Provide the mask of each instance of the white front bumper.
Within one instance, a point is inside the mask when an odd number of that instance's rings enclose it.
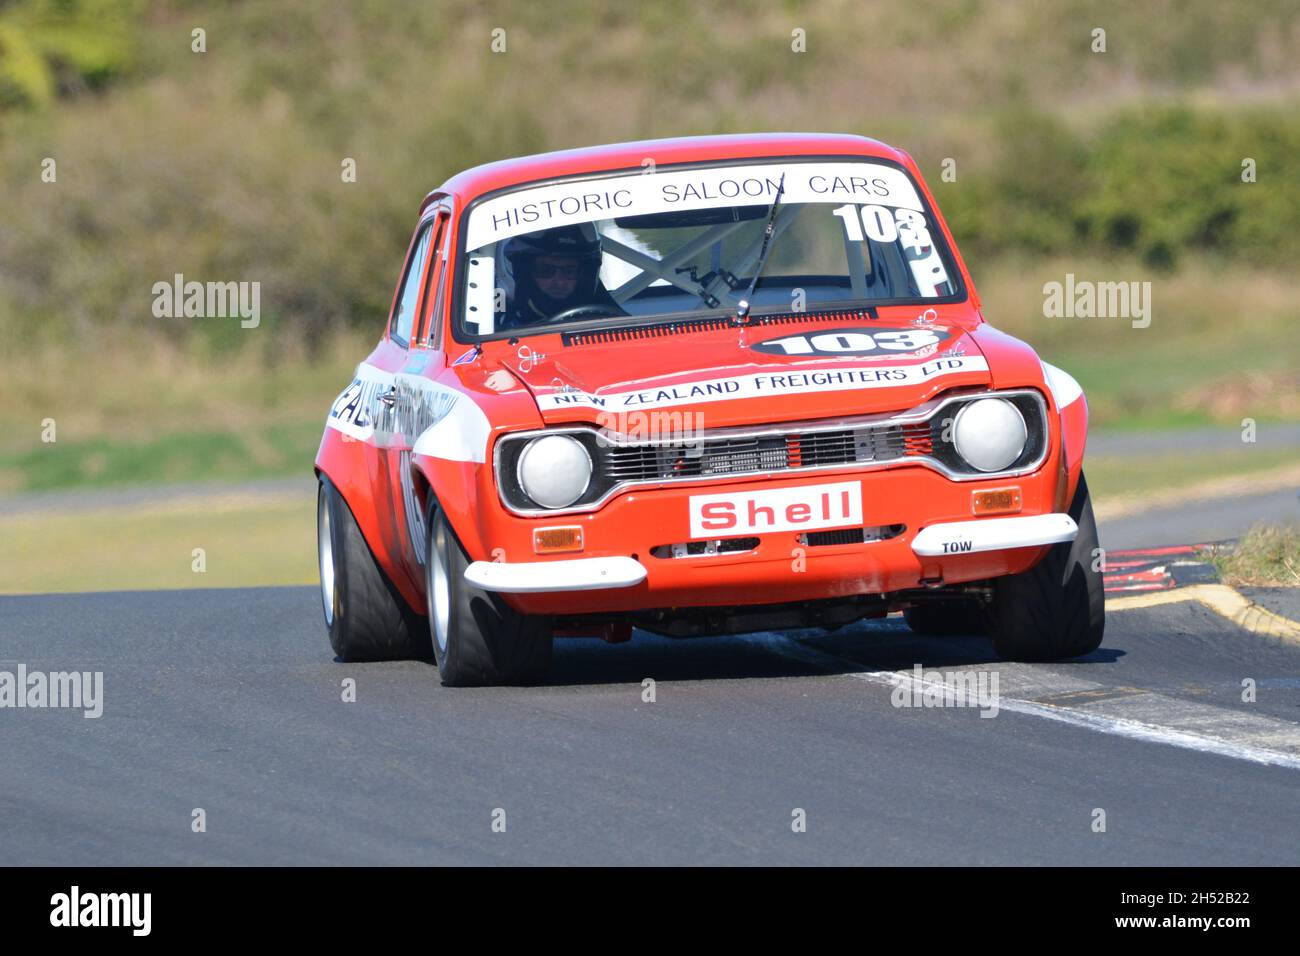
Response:
[[[647,577],[646,567],[630,557],[593,558],[513,563],[475,561],[465,571],[465,581],[481,589],[502,593],[530,593],[575,591],[629,587],[638,584]],[[1045,545],[1073,540],[1077,534],[1077,524],[1066,514],[981,519],[930,525],[918,533],[912,543],[913,552],[921,556],[942,556]]]
[[[931,525],[921,530],[912,541],[912,548],[915,554],[926,557],[943,556],[1045,545],[1074,540],[1078,531],[1076,522],[1067,514],[1054,513],[1045,515],[980,519]]]
[[[628,587],[638,584],[647,577],[646,567],[630,557],[609,557],[514,563],[475,561],[465,571],[465,580],[478,588],[501,593],[528,593],[574,591]]]

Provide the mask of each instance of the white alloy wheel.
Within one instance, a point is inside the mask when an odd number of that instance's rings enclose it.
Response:
[[[428,558],[426,564],[428,571],[428,611],[439,653],[445,655],[447,648],[451,599],[449,578],[446,563],[446,539],[445,522],[435,521],[428,537]]]
[[[325,619],[327,626],[333,626],[334,615],[336,578],[328,500],[322,488],[318,496],[318,552],[320,581]]]

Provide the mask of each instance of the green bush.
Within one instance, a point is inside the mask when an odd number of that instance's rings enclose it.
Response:
[[[1150,25],[1150,14],[1120,3],[1100,11],[1074,0],[1008,7],[978,0],[882,0],[880,5],[722,2],[704,9],[680,0],[670,6],[512,3],[488,10],[471,0],[429,4],[322,4],[309,0],[253,0],[231,5],[161,0],[0,0],[0,101],[33,107],[0,111],[0,348],[47,331],[90,343],[126,325],[222,348],[241,339],[216,320],[158,320],[150,314],[152,284],[180,273],[193,280],[260,280],[267,339],[286,334],[313,340],[337,325],[379,329],[422,195],[460,168],[526,153],[602,142],[708,132],[814,129],[860,132],[899,144],[917,156],[969,260],[999,255],[1137,254],[1154,267],[1173,268],[1189,252],[1275,267],[1294,264],[1300,251],[1300,115],[1286,99],[1241,110],[1229,100],[1192,109],[1194,83],[1225,69],[1255,79],[1263,63],[1291,70],[1300,9],[1268,0],[1255,27],[1212,0],[1187,0],[1165,30]],[[1103,57],[1088,52],[1089,29],[1098,17],[1108,24],[1111,48]],[[1134,78],[1174,90],[1153,107],[1131,90]],[[941,182],[940,159],[956,156],[958,181]],[[509,54],[491,52],[490,34],[507,27]],[[191,29],[207,30],[207,53],[191,51]],[[58,160],[58,184],[40,178],[44,158]],[[1258,163],[1258,183],[1241,182],[1241,160]],[[95,96],[60,95],[120,78]],[[357,161],[356,183],[340,180],[343,159]],[[807,53],[791,51],[795,27],[806,29]],[[1086,84],[1089,110],[1072,110]]]
[[[1109,118],[1087,137],[1070,131],[1058,120],[1029,110],[1007,114],[994,123],[997,159],[972,175],[974,182],[946,184],[937,195],[960,241],[978,255],[1072,253],[1137,255],[1155,269],[1173,268],[1184,253],[1194,252],[1269,267],[1291,265],[1300,259],[1300,123],[1291,107],[1258,107],[1249,111],[1165,106],[1131,108]],[[1243,161],[1254,159],[1256,182],[1243,181]]]
[[[134,34],[143,5],[137,0],[12,0],[0,4],[0,107],[43,107],[52,102],[59,90],[96,89],[133,68],[136,56]]]

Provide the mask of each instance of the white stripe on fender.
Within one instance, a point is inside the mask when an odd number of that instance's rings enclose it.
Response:
[[[484,463],[490,432],[490,426],[485,413],[470,396],[424,380],[425,385],[452,392],[459,398],[443,417],[421,433],[413,445],[413,454],[453,461]]]
[[[378,448],[388,448],[394,444],[392,433],[375,427],[385,421],[385,409],[379,401],[379,395],[395,385],[399,386],[399,401],[413,400],[411,393],[422,393],[418,397],[426,402],[437,418],[412,441],[412,453],[452,461],[485,462],[490,427],[484,412],[468,395],[418,375],[390,372],[362,362],[357,368],[353,380],[335,402],[325,424],[355,441],[370,442]]]
[[[353,379],[332,405],[325,425],[340,432],[349,439],[365,442],[374,438],[373,418],[377,408],[377,394],[392,384],[394,375],[362,362],[357,366]]]
[[[940,556],[1037,546],[1075,540],[1078,530],[1076,522],[1067,514],[1054,513],[1045,515],[999,518],[989,518],[930,525],[917,534],[912,543],[913,552],[922,556]]]
[[[1052,392],[1058,409],[1063,409],[1068,405],[1079,399],[1083,393],[1082,388],[1076,380],[1063,370],[1040,360],[1047,385]]]

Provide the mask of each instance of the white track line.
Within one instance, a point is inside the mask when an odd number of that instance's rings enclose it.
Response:
[[[1054,672],[1045,667],[1019,664],[968,665],[966,669],[994,669],[999,677],[998,709],[1041,717],[1103,733],[1229,757],[1260,764],[1300,769],[1300,725],[1276,718],[1254,715],[1225,707],[1184,700],[1137,688],[1116,688]],[[853,662],[781,635],[769,633],[746,636],[743,640],[784,657],[835,671],[858,666]],[[885,687],[944,687],[940,683],[914,677],[914,671],[849,671],[845,676]],[[1078,699],[1067,704],[1060,698],[1066,694]],[[927,668],[948,673],[959,668]]]

